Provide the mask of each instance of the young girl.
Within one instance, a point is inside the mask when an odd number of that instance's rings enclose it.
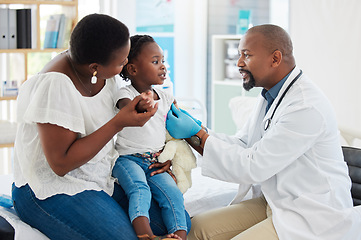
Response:
[[[149,223],[149,209],[152,196],[157,201],[161,208],[163,219],[169,233],[168,237],[179,239],[186,239],[187,231],[187,221],[189,217],[184,208],[184,200],[182,195],[175,182],[169,174],[165,173],[154,175],[154,170],[148,167],[157,161],[157,157],[164,146],[166,132],[165,123],[165,119],[171,105],[175,100],[172,96],[160,90],[153,89],[151,85],[158,85],[162,84],[166,78],[167,71],[164,63],[163,51],[150,35],[136,35],[131,38],[131,49],[128,57],[128,61],[120,75],[126,80],[130,79],[131,85],[120,89],[118,93],[118,98],[117,107],[120,109],[141,93],[148,98],[148,102],[144,100],[137,105],[137,109],[140,113],[147,110],[142,106],[146,106],[154,101],[158,103],[158,109],[155,115],[142,127],[126,127],[117,134],[116,148],[120,155],[113,169],[113,175],[118,181],[126,193],[129,200],[129,216],[136,233],[139,239],[155,239]]]

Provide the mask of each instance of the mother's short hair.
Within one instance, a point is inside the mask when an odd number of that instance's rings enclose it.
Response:
[[[85,64],[96,63],[106,65],[111,61],[114,51],[126,46],[129,41],[129,31],[126,25],[114,18],[110,16],[102,14],[90,14],[81,19],[74,28],[71,35],[69,44],[72,58],[77,64]]]

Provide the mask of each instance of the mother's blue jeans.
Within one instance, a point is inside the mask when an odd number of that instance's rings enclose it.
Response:
[[[73,196],[62,194],[55,195],[44,200],[40,200],[36,198],[31,188],[27,185],[18,188],[13,185],[12,195],[15,208],[21,220],[40,231],[53,240],[74,239],[80,240],[87,239],[137,239],[136,235],[131,224],[127,213],[128,201],[123,191],[119,185],[115,184],[114,192],[112,197],[102,191],[88,190],[77,194]],[[150,210],[150,221],[153,232],[157,235],[165,235],[167,231],[164,225],[159,207],[153,200]]]

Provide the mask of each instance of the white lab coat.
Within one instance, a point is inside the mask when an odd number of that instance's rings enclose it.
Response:
[[[271,124],[268,130],[264,130],[265,121],[271,116],[276,104],[284,91],[300,70],[295,68],[283,86],[274,102],[265,116],[266,101],[261,95],[254,111],[244,128],[233,137],[212,132],[206,142],[203,155],[202,171],[203,175],[229,182],[240,183],[239,192],[233,203],[240,202],[253,184],[260,184],[262,192],[272,210],[274,225],[280,240],[317,239],[333,240],[348,239],[352,240],[361,239],[361,210],[353,208],[350,191],[351,185],[347,166],[344,162],[338,134],[336,118],[330,103],[319,89],[303,74],[288,91],[275,113]]]

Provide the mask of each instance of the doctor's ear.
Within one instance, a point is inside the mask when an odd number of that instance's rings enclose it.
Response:
[[[281,62],[283,57],[282,52],[278,50],[277,50],[273,52],[272,61],[272,66],[275,66],[273,67],[280,65]]]

